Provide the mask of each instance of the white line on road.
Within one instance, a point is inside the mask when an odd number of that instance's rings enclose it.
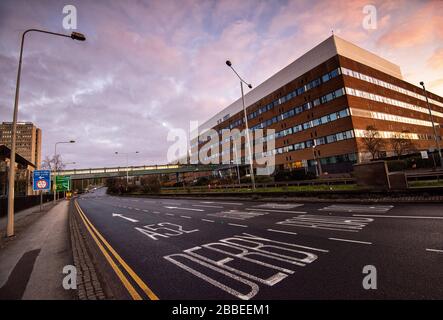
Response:
[[[206,202],[202,202],[200,203],[209,204],[218,204],[233,205],[243,205],[243,203],[239,203],[223,202],[217,202],[219,201],[215,202],[207,201]]]
[[[186,210],[191,211],[196,211],[202,212],[206,211],[202,209],[188,208],[178,207],[164,206],[165,208],[170,209]]]
[[[293,232],[286,231],[273,229],[267,229],[267,231],[274,232],[283,233],[288,234],[297,235],[297,233]]]
[[[127,220],[131,222],[136,223],[139,221],[134,219],[121,215],[123,214],[117,214],[113,213],[112,216],[115,217],[119,217],[123,219]]]
[[[200,219],[203,221],[214,223],[215,221],[207,219]]]
[[[426,248],[426,251],[435,252],[439,253],[443,253],[443,250],[436,249],[432,249]]]
[[[252,208],[248,208],[245,210],[257,211],[274,212],[279,212],[292,213],[301,214],[305,214],[308,212],[304,211],[296,211],[280,210],[274,210],[264,209]]]
[[[336,238],[327,238],[330,240],[340,241],[347,242],[355,243],[366,244],[370,245],[373,243],[369,242],[361,241],[346,239]]]
[[[140,211],[142,209],[136,208],[134,208],[135,210]]]
[[[386,218],[397,218],[414,219],[443,219],[443,217],[439,216],[405,216],[387,215],[367,215],[353,214],[353,216],[363,217],[367,217]]]
[[[237,224],[232,223],[228,223],[228,225],[240,227],[244,227],[245,228],[249,226],[245,225]]]
[[[153,213],[158,214],[161,212],[155,211],[153,211]]]
[[[168,213],[165,214],[169,216],[174,216],[174,214]]]
[[[143,210],[141,210],[147,213],[149,213],[149,211],[145,209]]]
[[[188,216],[180,216],[180,217],[188,219],[192,219],[192,217]]]
[[[191,205],[193,206],[200,207],[215,208],[222,208],[224,207],[220,206],[206,205]]]

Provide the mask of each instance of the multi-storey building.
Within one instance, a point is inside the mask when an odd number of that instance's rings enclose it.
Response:
[[[41,163],[41,129],[37,128],[33,123],[29,122],[23,122],[21,123],[17,123],[16,148],[16,152],[30,162],[34,164],[36,168],[39,168]],[[3,122],[0,126],[0,145],[6,145],[9,149],[11,146],[12,122]]]
[[[427,150],[435,148],[434,134],[424,94],[423,88],[403,80],[400,67],[374,54],[336,36],[332,36],[321,43],[245,95],[248,122],[251,129],[275,129],[275,149],[265,151],[275,155],[275,164],[281,168],[308,167],[312,169],[319,159],[323,171],[331,173],[351,171],[354,163],[366,161],[371,158],[367,146],[362,139],[368,135],[368,125],[376,128],[379,136],[386,142],[381,153],[393,156],[392,140],[398,138],[409,138],[417,150]],[[199,134],[208,129],[215,129],[221,138],[223,129],[244,129],[245,125],[241,100],[239,99],[207,121],[199,127]],[[429,103],[440,141],[442,136],[443,110],[443,98],[428,91]],[[218,152],[210,152],[200,162],[210,161],[222,163],[222,145],[229,142],[231,159],[241,158],[243,163],[250,163],[245,157],[245,145],[243,141],[240,155],[234,153],[232,141],[220,139]],[[200,139],[191,141],[191,153],[195,154],[197,150],[206,154],[211,142],[202,141],[203,134]],[[256,153],[255,158],[264,157],[265,153]]]

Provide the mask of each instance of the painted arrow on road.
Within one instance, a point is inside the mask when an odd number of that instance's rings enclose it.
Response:
[[[176,207],[172,206],[165,206],[165,208],[170,209],[186,210],[193,211],[197,211],[201,212],[205,210],[201,209],[187,208]]]
[[[119,214],[113,213],[112,216],[115,217],[119,217],[123,219],[127,220],[134,223],[138,222],[139,221],[134,219],[121,215],[123,214]]]

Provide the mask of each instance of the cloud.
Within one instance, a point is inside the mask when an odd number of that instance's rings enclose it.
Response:
[[[188,129],[190,120],[205,121],[240,97],[238,80],[225,64],[225,59],[231,59],[237,70],[243,77],[256,86],[314,46],[330,36],[331,31],[363,47],[380,54],[388,53],[413,76],[418,75],[428,83],[440,77],[433,73],[434,65],[413,67],[409,59],[425,61],[434,53],[433,63],[440,63],[441,33],[441,20],[437,15],[439,7],[431,2],[415,1],[374,1],[378,14],[378,29],[370,32],[362,27],[362,9],[367,0],[335,1],[333,7],[330,1],[276,1],[272,0],[216,1],[183,0],[179,1],[95,1],[73,0],[70,4],[77,6],[79,31],[86,33],[87,41],[81,42],[35,33],[28,34],[24,51],[19,114],[19,121],[32,121],[43,130],[43,156],[52,154],[54,143],[62,139],[75,139],[77,144],[60,148],[64,159],[77,162],[76,167],[94,167],[124,164],[122,159],[114,155],[115,151],[128,152],[137,150],[141,153],[133,159],[132,164],[160,164],[166,162],[168,143],[166,139],[169,128]],[[20,36],[27,26],[62,32],[63,3],[53,0],[39,2],[20,0],[5,0],[0,2],[0,120],[10,122],[14,98]],[[403,39],[397,30],[409,30],[401,22],[411,21],[415,27],[431,14],[430,24],[422,27],[432,35],[422,39],[423,31],[417,31],[419,36],[412,35],[411,40],[419,39],[426,51],[411,54],[410,49],[404,50]],[[443,94],[443,88],[437,85],[435,93]]]

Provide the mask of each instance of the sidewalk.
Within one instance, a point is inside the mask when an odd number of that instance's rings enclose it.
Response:
[[[38,207],[31,208],[17,215],[17,225],[21,225],[22,231],[14,238],[5,242],[0,250],[0,299],[74,299],[75,296],[73,292],[63,289],[62,281],[65,276],[62,272],[64,265],[73,265],[69,236],[68,211],[69,201],[62,200],[54,208],[47,204],[48,212],[37,214],[41,217],[35,217]],[[0,230],[4,232],[4,217],[0,221]],[[23,222],[27,219],[31,219],[29,226],[25,227]]]

